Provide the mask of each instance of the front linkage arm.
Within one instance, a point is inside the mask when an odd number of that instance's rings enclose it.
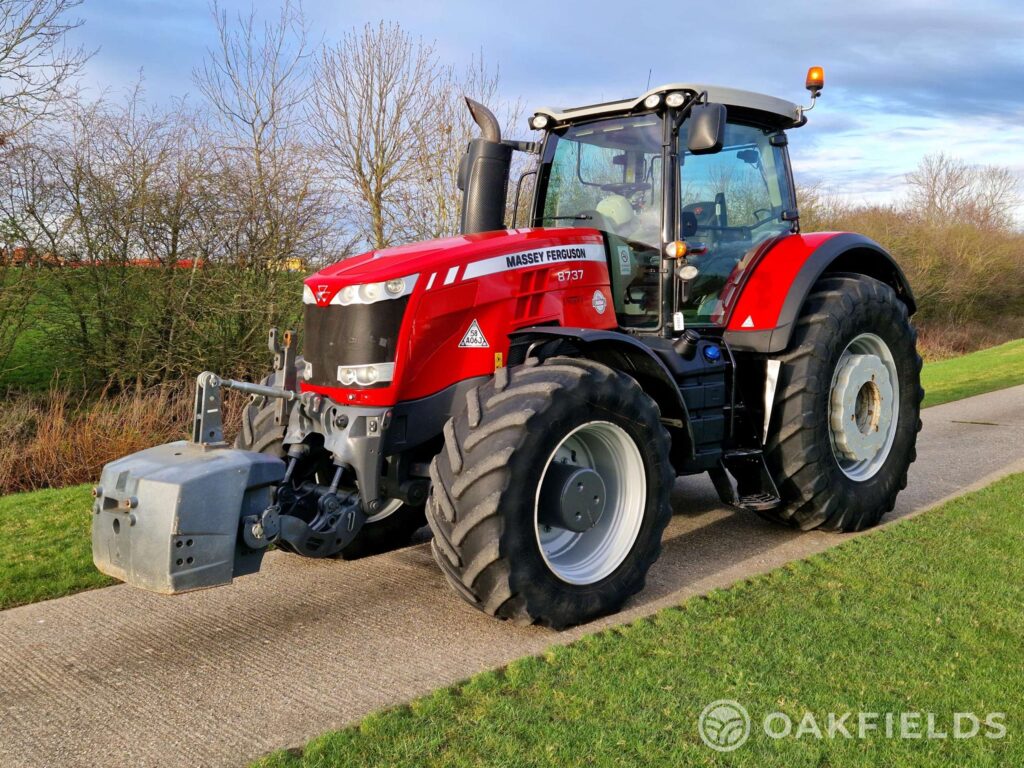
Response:
[[[295,333],[290,330],[285,331],[282,344],[277,343],[277,328],[270,328],[267,346],[274,356],[275,381],[281,382],[281,386],[270,386],[222,378],[215,373],[207,371],[198,375],[194,407],[194,418],[191,442],[198,445],[222,447],[226,444],[223,439],[223,429],[221,388],[233,389],[250,395],[266,397],[277,400],[275,421],[279,425],[288,424],[291,404],[300,397],[297,387],[295,367],[296,356]]]
[[[293,402],[300,397],[299,393],[293,390],[229,379],[223,379],[215,373],[207,371],[198,375],[194,411],[194,421],[191,441],[196,444],[217,447],[227,445],[223,439],[223,428],[221,388],[231,389],[248,394],[279,399],[285,404]]]

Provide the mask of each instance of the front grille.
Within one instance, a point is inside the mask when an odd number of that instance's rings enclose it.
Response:
[[[329,305],[325,307],[309,304],[305,305],[303,352],[306,362],[312,366],[312,375],[306,382],[317,386],[340,387],[336,372],[339,366],[353,366],[394,362],[399,332],[409,296],[397,299],[380,301],[371,304]],[[386,382],[374,386],[387,386]]]

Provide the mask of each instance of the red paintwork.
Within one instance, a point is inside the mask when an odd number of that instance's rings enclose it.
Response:
[[[326,305],[342,287],[419,274],[419,278],[409,300],[398,341],[394,381],[390,386],[372,389],[315,386],[303,383],[300,389],[324,394],[343,404],[386,406],[431,395],[465,378],[493,374],[496,366],[507,360],[511,331],[538,324],[605,329],[617,328],[606,261],[570,261],[521,267],[465,280],[465,266],[485,259],[543,248],[588,244],[604,246],[603,236],[597,230],[580,228],[546,229],[537,228],[482,233],[379,250],[345,260],[305,279],[321,305]],[[490,346],[484,350],[457,346],[475,318]],[[601,314],[593,306],[594,291],[601,291],[607,305]],[[564,272],[580,272],[568,280]]]
[[[776,327],[789,290],[796,276],[812,253],[826,241],[841,233],[828,232],[808,234],[794,234],[783,237],[767,250],[758,249],[738,264],[722,293],[722,303],[714,320],[731,332],[752,332],[770,330]],[[753,326],[742,327],[747,318],[751,318]]]

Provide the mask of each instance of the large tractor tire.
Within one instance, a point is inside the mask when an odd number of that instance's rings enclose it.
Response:
[[[921,426],[920,406],[924,393],[920,384],[921,358],[916,351],[916,332],[910,322],[907,307],[887,284],[862,275],[840,274],[825,277],[815,285],[796,324],[788,351],[777,358],[781,364],[765,454],[785,504],[766,515],[804,530],[856,531],[876,525],[885,513],[892,510],[898,493],[906,487],[909,466],[916,458],[916,438]]]
[[[468,392],[465,409],[444,426],[445,446],[431,464],[432,490],[427,506],[434,558],[457,593],[476,608],[498,618],[562,628],[619,610],[626,600],[643,588],[648,570],[660,554],[662,533],[671,516],[669,494],[675,476],[669,462],[669,437],[661,423],[658,407],[630,377],[591,361],[560,357],[497,371],[492,380]]]
[[[385,503],[381,511],[369,517],[353,541],[339,552],[338,557],[348,560],[364,557],[396,549],[407,545],[416,531],[426,525],[423,505],[416,506],[405,504],[397,499]],[[243,411],[242,427],[235,442],[236,448],[270,454],[285,459],[286,455],[283,442],[286,426],[274,424],[274,403],[259,397]],[[299,469],[296,476],[323,474],[318,466],[308,465]],[[268,385],[273,384],[273,376],[268,376],[262,383]],[[329,472],[318,480],[329,483]],[[297,367],[302,367],[301,357]]]

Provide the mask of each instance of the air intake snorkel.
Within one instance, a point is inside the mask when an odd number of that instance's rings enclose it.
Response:
[[[466,103],[474,120],[481,130],[481,136],[471,140],[460,164],[458,176],[458,187],[464,192],[461,218],[461,233],[468,234],[503,229],[513,146],[502,143],[500,127],[494,114],[482,104],[466,97]]]

